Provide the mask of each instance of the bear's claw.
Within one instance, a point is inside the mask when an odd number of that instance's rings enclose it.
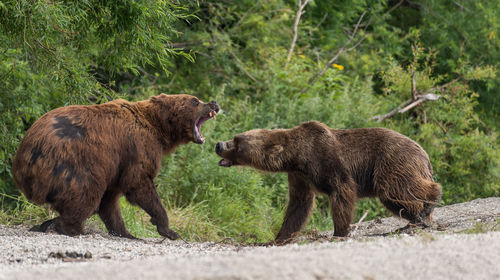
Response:
[[[158,229],[158,231],[162,236],[166,237],[171,240],[175,240],[180,238],[180,235],[176,232],[170,229],[162,230]]]

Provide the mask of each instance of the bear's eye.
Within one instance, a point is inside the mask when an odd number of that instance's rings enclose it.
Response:
[[[191,105],[195,107],[197,107],[199,104],[200,103],[199,100],[196,99],[196,98],[192,98],[194,99],[191,99]]]
[[[239,151],[239,145],[240,139],[236,137],[233,139],[233,142],[235,151]]]

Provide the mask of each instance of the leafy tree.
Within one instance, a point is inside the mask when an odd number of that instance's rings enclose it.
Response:
[[[168,1],[55,1],[12,1],[0,2],[0,117],[3,121],[0,125],[0,192],[12,192],[14,188],[10,172],[10,162],[21,137],[34,121],[44,113],[56,107],[71,104],[85,104],[91,102],[101,102],[117,96],[114,85],[115,78],[121,75],[139,75],[141,67],[155,64],[162,71],[170,65],[172,54],[179,53],[171,45],[171,40],[178,35],[172,27],[176,20],[189,17],[183,7]]]

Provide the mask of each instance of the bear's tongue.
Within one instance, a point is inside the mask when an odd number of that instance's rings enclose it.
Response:
[[[219,166],[228,167],[232,166],[232,161],[225,159],[223,159],[219,161]]]

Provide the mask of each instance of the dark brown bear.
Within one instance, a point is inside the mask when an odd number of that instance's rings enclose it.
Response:
[[[220,166],[244,165],[271,172],[287,172],[289,185],[289,201],[282,226],[276,238],[277,243],[283,242],[295,236],[307,221],[313,208],[315,193],[329,196],[331,214],[333,219],[335,236],[346,236],[349,232],[350,223],[352,219],[357,198],[366,197],[377,197],[393,213],[410,221],[410,223],[427,225],[431,220],[431,213],[441,197],[441,186],[433,181],[431,165],[427,154],[416,142],[392,130],[381,128],[369,128],[338,130],[332,129],[321,123],[312,121],[291,129],[266,130],[262,129],[252,130],[235,136],[233,140],[217,143],[215,152],[223,158],[219,163]]]
[[[136,204],[146,211],[160,234],[174,240],[180,236],[169,228],[168,217],[156,191],[153,181],[160,169],[162,155],[169,154],[178,146],[191,141],[200,144],[205,142],[200,130],[202,124],[218,112],[220,108],[215,101],[205,104],[192,95],[169,95],[161,94],[144,101],[130,102],[121,99],[99,105],[62,107],[49,112],[36,121],[27,132],[19,147],[13,162],[12,170],[15,181],[27,198],[37,204],[49,203],[61,216],[45,222],[33,229],[45,232],[51,228],[60,233],[72,236],[82,233],[84,221],[95,213],[99,214],[110,234],[123,237],[134,238],[125,227],[118,201],[119,197],[124,194],[129,202]]]

